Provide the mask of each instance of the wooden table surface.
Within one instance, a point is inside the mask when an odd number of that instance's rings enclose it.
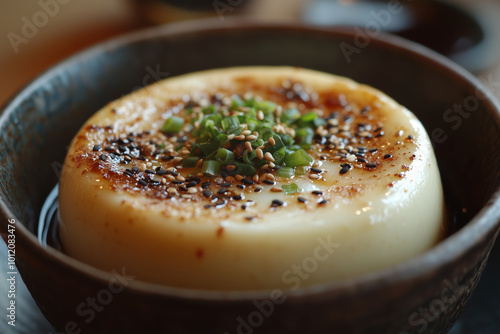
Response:
[[[149,23],[140,18],[132,0],[43,0],[39,1],[25,0],[2,1],[0,5],[0,43],[0,104],[4,103],[17,91],[34,77],[52,65],[74,53],[98,42],[123,33],[148,26]],[[489,265],[484,278],[472,300],[465,312],[450,333],[456,334],[475,333],[487,334],[500,333],[500,319],[497,327],[491,327],[490,317],[500,317],[500,309],[497,301],[489,298],[490,292],[487,287],[482,287],[500,280],[499,270]],[[285,21],[297,21],[300,16],[300,8],[310,0],[255,0],[248,5],[233,10],[229,15],[244,15],[255,16],[262,20]],[[14,328],[5,326],[4,318],[0,323],[0,332],[21,334],[28,333],[53,333],[50,327],[40,314],[25,287],[20,285],[20,310],[25,313],[25,319],[20,320],[21,326]],[[496,64],[480,73],[476,73],[486,84],[500,100],[500,59]],[[4,244],[0,241],[0,259],[2,263],[0,275],[0,308],[4,309],[6,284],[2,278],[6,264],[4,256],[7,252]],[[195,17],[192,13],[172,10],[168,12],[168,17],[160,16],[156,10],[152,9],[155,19],[161,21]],[[491,14],[500,17],[500,5],[494,0],[475,0],[474,5],[496,5],[497,11]],[[498,245],[493,253],[493,265],[500,265],[500,252]],[[453,0],[468,6],[472,4],[465,0]],[[216,10],[208,15],[217,16]],[[500,294],[497,290],[495,298],[500,298]],[[473,330],[476,325],[477,332]],[[346,2],[350,0],[338,0]]]

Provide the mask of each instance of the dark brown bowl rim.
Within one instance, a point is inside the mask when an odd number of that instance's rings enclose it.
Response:
[[[294,291],[283,291],[288,299],[328,293],[329,298],[340,297],[342,298],[375,290],[385,286],[427,275],[445,264],[450,264],[467,252],[491,233],[498,233],[500,226],[500,189],[496,189],[485,206],[480,211],[467,225],[422,255],[395,266],[354,278],[312,286],[302,287]],[[20,90],[2,109],[0,124],[6,122],[7,115],[13,112],[18,101],[59,71],[83,59],[88,59],[101,52],[118,48],[134,42],[143,41],[157,37],[199,32],[212,33],[222,30],[234,29],[259,31],[264,30],[310,33],[339,36],[354,37],[353,29],[347,27],[323,28],[314,26],[284,23],[270,23],[247,19],[226,19],[222,22],[217,19],[206,19],[176,23],[130,33],[96,45],[65,60],[47,70]],[[398,51],[411,54],[425,60],[429,66],[446,72],[470,88],[490,98],[483,102],[488,104],[488,110],[496,110],[495,117],[500,125],[500,105],[483,84],[470,73],[448,59],[425,47],[399,37],[382,33],[370,41]],[[264,299],[269,296],[269,290],[247,291],[210,291],[178,288],[138,281],[132,281],[128,288],[134,292],[162,297],[211,301],[226,301]],[[74,259],[50,247],[43,247],[35,235],[22,225],[17,225],[17,237],[30,254],[39,254],[59,263],[66,270],[73,271],[105,284],[111,278],[110,274]],[[0,199],[0,209],[4,218],[16,218],[9,209],[4,199]],[[4,231],[6,223],[0,225]]]

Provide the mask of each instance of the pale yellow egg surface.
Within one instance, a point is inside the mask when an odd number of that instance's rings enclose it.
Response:
[[[86,122],[72,141],[64,165],[59,187],[60,231],[64,252],[81,261],[107,271],[121,269],[141,280],[175,287],[210,290],[254,290],[306,286],[350,278],[392,266],[422,254],[442,239],[445,233],[445,209],[440,175],[430,141],[423,126],[412,113],[379,91],[338,76],[300,68],[284,67],[241,67],[204,71],[166,79],[108,104]]]

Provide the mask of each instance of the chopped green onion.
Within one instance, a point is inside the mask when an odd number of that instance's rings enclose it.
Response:
[[[215,176],[219,174],[220,168],[220,163],[214,160],[205,160],[207,161],[203,161],[202,168],[201,172],[209,176]]]
[[[241,133],[240,123],[238,119],[239,118],[232,116],[234,117],[229,117],[222,119],[221,123],[223,130],[229,134],[233,134],[237,135],[237,134]]]
[[[214,158],[224,166],[228,164],[230,161],[234,160],[234,153],[224,148],[220,148]]]
[[[288,178],[289,178],[293,177],[295,173],[294,174],[294,169],[290,167],[280,167],[276,172],[277,175],[281,177]]]
[[[308,166],[313,162],[313,158],[302,149],[299,150],[287,155],[285,158],[285,162],[286,166],[291,167],[304,166]]]
[[[296,131],[296,137],[295,137],[297,141],[302,148],[307,149],[312,145],[312,143],[314,136],[314,130],[308,127],[304,127]]]
[[[178,133],[182,128],[184,123],[184,119],[180,117],[176,116],[171,116],[170,118],[166,120],[162,128],[163,133],[164,132],[171,133]]]
[[[287,194],[292,194],[300,192],[301,190],[295,183],[291,183],[291,184],[282,185],[282,188],[286,195]]]
[[[254,167],[250,164],[240,163],[234,162],[235,167],[236,167],[234,171],[233,170],[234,175],[238,174],[240,175],[247,176],[251,176],[256,174],[257,172]]]
[[[199,157],[197,156],[190,156],[184,159],[183,160],[183,167],[187,168],[191,168],[195,167],[198,161],[199,161]]]
[[[287,123],[285,124],[289,125],[294,122],[301,117],[299,110],[298,110],[294,108],[287,110],[281,114],[280,119],[282,123]]]
[[[303,175],[309,172],[310,171],[310,167],[308,166],[299,166],[295,168],[295,174],[301,176],[299,175]]]

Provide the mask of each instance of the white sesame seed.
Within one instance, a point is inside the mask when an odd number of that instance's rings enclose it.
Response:
[[[269,161],[274,162],[275,160],[271,153],[270,152],[266,152],[264,155],[264,158]]]
[[[261,121],[264,119],[264,112],[263,114],[262,110],[259,110],[257,114],[257,118],[260,122]]]
[[[170,181],[174,181],[175,179],[175,177],[171,175],[166,175],[166,178]]]
[[[249,130],[243,130],[241,134],[246,136],[251,134],[252,132]]]
[[[245,147],[247,150],[247,151],[251,153],[253,150],[251,143],[248,141],[246,142],[245,143]]]
[[[315,179],[316,180],[321,178],[322,177],[318,174],[310,174],[307,176],[311,179]]]
[[[258,136],[254,135],[250,135],[246,137],[246,140],[254,140],[258,138]]]
[[[175,164],[183,160],[181,157],[177,157],[173,159],[172,158],[172,163]]]
[[[188,188],[188,193],[189,193],[193,194],[198,192],[199,191],[195,188],[197,187],[190,187],[192,188]]]
[[[346,158],[347,161],[349,162],[353,162],[357,159],[356,156],[351,154],[352,155],[348,155]]]
[[[283,190],[282,188],[274,187],[273,187],[269,190],[272,192],[282,192]]]
[[[259,160],[261,160],[265,157],[264,156],[262,149],[258,148],[256,150],[256,155]]]

